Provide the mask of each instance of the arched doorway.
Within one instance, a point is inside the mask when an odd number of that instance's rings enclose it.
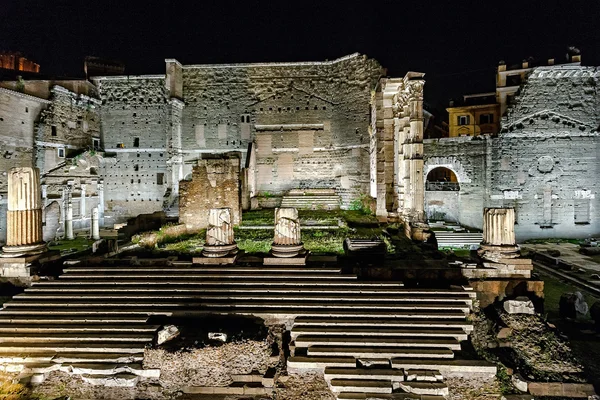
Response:
[[[431,170],[427,175],[426,180],[426,191],[460,191],[460,186],[456,175],[451,169],[444,167],[436,167]]]

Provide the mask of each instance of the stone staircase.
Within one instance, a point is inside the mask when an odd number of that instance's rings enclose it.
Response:
[[[154,341],[159,326],[147,323],[151,315],[190,316],[212,314],[239,314],[279,320],[291,327],[291,356],[288,361],[288,369],[322,369],[333,391],[343,398],[368,393],[398,394],[407,391],[440,394],[439,381],[427,391],[418,379],[408,380],[407,370],[433,370],[437,374],[455,373],[470,365],[475,372],[495,373],[495,369],[480,363],[459,362],[453,355],[472,328],[465,318],[469,312],[474,293],[460,289],[410,289],[397,282],[359,281],[355,275],[342,275],[340,268],[323,266],[200,266],[185,262],[163,260],[129,262],[108,261],[101,266],[71,265],[57,280],[39,282],[13,298],[0,313],[0,369],[19,372],[39,383],[49,372],[59,370],[79,375],[92,384],[134,386],[141,379],[158,377],[161,371],[144,369],[142,365],[144,349]]]
[[[438,248],[445,248],[449,247],[454,248],[460,248],[477,249],[483,240],[483,234],[480,232],[463,232],[441,231],[436,231],[435,234],[438,244]]]
[[[282,197],[281,207],[289,207],[298,209],[315,210],[336,210],[340,208],[340,196],[333,194],[317,194],[313,195],[309,194],[301,194],[299,195],[289,194]]]

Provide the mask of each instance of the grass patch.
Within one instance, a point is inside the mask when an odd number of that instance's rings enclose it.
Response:
[[[544,281],[544,294],[545,298],[544,303],[544,310],[550,320],[556,320],[560,319],[559,312],[559,304],[561,295],[570,292],[581,291],[588,305],[590,306],[599,300],[586,292],[571,285],[539,271],[535,271],[540,274],[540,278]],[[582,319],[590,319],[589,314]]]
[[[86,238],[82,236],[78,236],[71,240],[63,240],[55,242],[51,242],[48,247],[51,250],[57,250],[62,252],[60,253],[71,252],[76,252],[83,251],[91,247],[95,240]]]
[[[531,239],[524,242],[526,244],[544,244],[551,243],[549,244],[567,243],[576,244],[578,245],[582,243],[582,240],[577,239],[559,238],[549,238],[545,239]]]

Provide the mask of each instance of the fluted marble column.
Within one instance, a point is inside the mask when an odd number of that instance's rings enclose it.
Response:
[[[507,258],[515,258],[519,256],[519,249],[516,242],[514,226],[515,222],[515,213],[513,208],[485,208],[483,222],[483,239],[478,253],[484,258],[492,261],[496,261]]]
[[[235,254],[238,252],[237,245],[234,240],[234,234],[232,220],[231,208],[215,208],[209,210],[208,227],[206,233],[206,242],[202,254],[206,257],[222,257]]]
[[[43,242],[42,223],[41,189],[39,172],[38,168],[24,167],[10,169],[8,180],[7,240],[7,244],[3,248],[3,257],[12,257],[39,254],[47,250],[45,242]]]
[[[271,248],[272,255],[278,257],[294,257],[304,252],[303,244],[301,240],[301,232],[297,209],[293,208],[275,208],[275,220],[274,239]]]

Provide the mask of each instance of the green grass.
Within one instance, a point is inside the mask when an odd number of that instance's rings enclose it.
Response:
[[[95,240],[87,239],[86,237],[78,236],[72,240],[62,240],[57,242],[53,242],[53,244],[49,245],[49,250],[57,250],[63,252],[68,252],[72,250],[77,251],[82,251],[87,249],[91,247]]]
[[[545,298],[544,303],[544,310],[550,320],[559,320],[559,304],[561,295],[570,292],[581,291],[588,305],[590,306],[595,303],[598,299],[588,294],[584,291],[557,279],[552,276],[537,271],[544,282],[544,294]],[[583,319],[590,319],[589,314]]]
[[[531,239],[524,242],[526,244],[544,244],[549,243],[553,244],[560,243],[564,243],[581,244],[582,241],[580,239],[558,238],[547,238],[545,239]]]

